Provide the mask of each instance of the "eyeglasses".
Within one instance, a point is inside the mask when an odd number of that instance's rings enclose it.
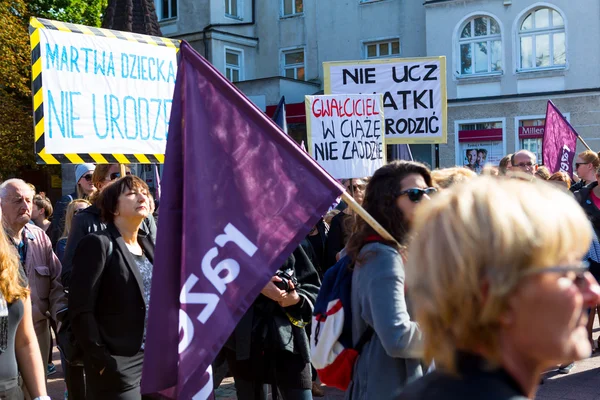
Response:
[[[92,180],[92,174],[87,174],[82,177],[88,182],[91,182]]]
[[[351,185],[348,186],[348,190],[358,191],[358,190],[362,191],[365,190],[366,186],[367,185],[361,184],[352,184],[354,185],[349,186]]]
[[[397,197],[404,195],[407,195],[410,201],[417,203],[421,201],[424,195],[430,195],[437,192],[437,188],[429,187],[424,189],[418,188],[412,188],[404,190],[398,193]]]
[[[585,274],[589,269],[589,263],[585,262],[581,262],[578,266],[560,266],[544,268],[531,268],[525,271],[521,275],[521,277],[538,275],[548,273],[555,273],[567,276],[570,275],[572,281],[576,286],[581,287],[586,281]]]
[[[589,163],[575,163],[576,169],[577,169],[582,165],[591,164]]]
[[[111,173],[109,176],[109,180],[112,181],[120,178],[121,176],[121,174],[117,172],[115,173]],[[128,176],[131,175],[131,172],[126,172],[127,177]]]
[[[534,166],[535,164],[531,162],[523,163],[525,162],[517,164],[515,165],[521,168],[530,168]]]

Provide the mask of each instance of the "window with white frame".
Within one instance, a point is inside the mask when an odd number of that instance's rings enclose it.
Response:
[[[282,16],[291,16],[301,14],[303,13],[303,0],[281,0],[282,2]]]
[[[519,30],[519,50],[520,48],[519,67],[521,70],[525,70],[558,67],[564,67],[566,64],[566,36],[564,20],[561,14],[557,11],[550,8],[544,7],[535,9],[527,14],[520,25]]]
[[[240,15],[238,5],[238,0],[224,0],[225,2],[225,12],[226,16],[238,18],[240,18]]]
[[[301,80],[305,80],[305,60],[304,49],[297,49],[293,50],[288,50],[283,52],[283,75],[288,78],[291,78]]]
[[[495,73],[502,71],[502,50],[501,33],[499,25],[493,18],[486,16],[477,16],[467,21],[461,28],[458,43],[459,64],[458,69],[460,75],[469,75]]]
[[[177,0],[155,0],[155,5],[157,16],[159,21],[163,20],[172,19],[177,17],[177,11],[178,7]]]
[[[367,59],[378,58],[393,56],[400,54],[400,43],[399,39],[394,39],[390,40],[365,43],[365,55]]]
[[[227,78],[232,82],[237,82],[243,80],[242,72],[243,64],[243,52],[235,49],[225,48],[225,74]]]

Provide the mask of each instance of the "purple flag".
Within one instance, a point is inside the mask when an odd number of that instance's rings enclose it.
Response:
[[[576,131],[551,101],[548,101],[543,140],[542,146],[543,164],[553,173],[560,171],[566,172],[572,179],[573,175],[573,160],[575,156],[578,135]]]
[[[242,316],[268,281],[344,189],[214,68],[184,41],[180,48],[180,59],[171,114],[163,181],[160,217],[142,380],[142,393],[168,392],[171,398],[201,400],[211,396],[212,383],[206,371]]]

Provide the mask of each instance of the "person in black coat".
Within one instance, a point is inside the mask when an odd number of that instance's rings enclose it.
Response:
[[[145,182],[135,176],[127,176],[118,180],[103,191],[97,203],[108,225],[105,230],[85,236],[78,245],[74,255],[69,300],[69,309],[73,332],[82,349],[86,375],[87,400],[141,399],[140,384],[152,274],[154,249],[153,241],[147,236],[138,235],[140,225],[150,212],[149,190]]]
[[[75,251],[81,239],[90,233],[99,231],[106,228],[106,223],[102,220],[100,209],[96,203],[97,196],[116,179],[120,177],[120,168],[119,164],[105,164],[97,166],[93,174],[93,183],[98,189],[99,193],[91,198],[92,205],[74,216],[68,238],[63,259],[61,260],[62,266],[61,278],[64,288],[69,287],[73,259]],[[148,235],[151,240],[155,242],[157,226],[153,217],[150,213],[142,224],[140,228],[144,235]]]
[[[591,223],[595,232],[596,237],[600,237],[600,188],[598,185],[598,181],[593,181],[574,193],[576,199],[583,209]],[[596,314],[597,312],[600,317],[600,307],[596,306],[591,309],[589,316],[587,328],[588,332],[588,337],[592,345],[592,348],[595,352],[599,346],[600,342],[594,343],[593,338],[593,326]],[[593,259],[588,257],[587,261],[589,264],[589,270],[596,280],[600,281],[600,263]]]
[[[64,231],[66,211],[69,204],[76,199],[87,199],[97,190],[92,181],[92,175],[95,169],[95,164],[79,164],[75,171],[75,180],[77,183],[76,191],[59,199],[54,206],[54,211],[52,221],[48,228],[47,233],[51,240],[54,250],[56,247],[57,243],[62,236]]]
[[[310,321],[320,284],[319,276],[302,246],[298,246],[281,267],[240,321],[224,348],[230,370],[234,377],[238,400],[260,400],[268,398],[265,384],[271,384],[274,392],[277,388],[285,400],[299,400],[312,399],[311,391],[312,387],[309,341],[305,328]],[[298,283],[289,286],[289,291],[280,289],[282,272],[294,277]]]

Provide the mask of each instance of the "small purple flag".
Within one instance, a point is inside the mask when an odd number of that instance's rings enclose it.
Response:
[[[573,175],[573,160],[575,156],[578,135],[575,130],[562,114],[551,101],[548,101],[543,140],[542,146],[543,164],[553,173],[560,171],[566,172],[572,179]]]
[[[180,46],[180,58],[171,115],[163,180],[160,217],[142,379],[142,393],[161,393],[171,398],[203,400],[211,396],[212,384],[208,368],[242,316],[274,273],[344,189],[209,63],[184,42]]]
[[[285,104],[286,106],[285,100],[285,96],[282,96],[274,113],[272,118],[279,127],[287,134],[288,134],[287,118],[286,113]]]

